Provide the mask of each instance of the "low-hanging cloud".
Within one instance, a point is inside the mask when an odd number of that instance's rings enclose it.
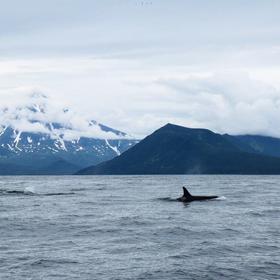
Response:
[[[259,134],[275,136],[280,136],[279,124],[280,120],[280,91],[272,86],[253,79],[245,73],[227,72],[217,73],[201,78],[194,77],[186,79],[169,79],[159,80],[158,84],[173,92],[174,102],[181,104],[185,104],[185,118],[181,115],[183,124],[188,124],[208,128],[221,133],[242,134]]]
[[[117,93],[109,91],[99,95],[99,99],[93,94],[84,96],[79,103],[76,95],[69,94],[67,100],[63,100],[60,95],[56,97],[55,95],[45,97],[41,94],[28,94],[35,90],[28,87],[0,90],[0,96],[2,96],[0,126],[10,125],[18,129],[42,133],[46,132],[45,122],[57,122],[63,124],[63,128],[53,130],[57,134],[62,134],[65,139],[69,140],[81,137],[114,138],[115,136],[100,130],[99,126],[89,126],[89,120],[96,119],[110,126],[115,127],[141,138],[169,122],[191,127],[199,127],[208,128],[220,133],[243,134],[260,134],[280,137],[278,126],[280,119],[280,91],[272,85],[255,79],[245,72],[235,71],[224,71],[215,73],[195,74],[188,74],[162,78],[144,76],[137,79],[144,81],[133,84],[116,84]],[[36,103],[39,107],[35,112],[25,109]],[[38,122],[29,122],[35,118]],[[63,110],[70,107],[68,111]],[[100,108],[101,103],[105,104]],[[76,102],[79,106],[74,106]]]
[[[22,89],[11,93],[10,94],[10,98],[5,100],[7,104],[0,106],[0,132],[7,127],[10,127],[19,132],[25,132],[49,134],[51,138],[61,138],[69,141],[78,139],[82,137],[101,139],[109,139],[132,138],[134,137],[120,134],[118,135],[109,131],[107,132],[101,129],[101,128],[97,122],[81,112],[76,112],[69,108],[63,107],[53,99],[39,92],[28,94],[22,93]],[[22,98],[11,98],[19,95],[20,92]]]

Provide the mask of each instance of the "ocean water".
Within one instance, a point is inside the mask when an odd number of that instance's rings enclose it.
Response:
[[[107,279],[276,279],[280,278],[280,176],[87,176],[83,177],[75,176],[43,177],[0,177],[0,279]],[[220,199],[184,204],[174,200],[182,194],[182,185],[186,185],[192,194],[203,195],[219,195]]]

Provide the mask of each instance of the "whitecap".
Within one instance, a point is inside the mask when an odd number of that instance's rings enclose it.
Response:
[[[24,193],[27,194],[35,194],[36,192],[35,193],[35,188],[32,186],[28,186],[30,187],[26,187],[24,190]]]
[[[224,200],[228,199],[224,196],[220,196],[215,199],[216,200]]]

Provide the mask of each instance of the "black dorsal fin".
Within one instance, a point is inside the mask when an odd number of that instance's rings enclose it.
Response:
[[[191,197],[192,196],[184,186],[183,188],[183,192],[184,192],[183,196],[186,197]]]

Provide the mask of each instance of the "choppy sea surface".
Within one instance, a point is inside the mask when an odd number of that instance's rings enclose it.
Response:
[[[280,176],[86,176],[82,177],[78,176],[36,176],[34,177],[0,177],[0,279],[120,279],[280,279]],[[174,200],[181,195],[184,184],[193,195],[219,195],[220,199],[184,204]]]

